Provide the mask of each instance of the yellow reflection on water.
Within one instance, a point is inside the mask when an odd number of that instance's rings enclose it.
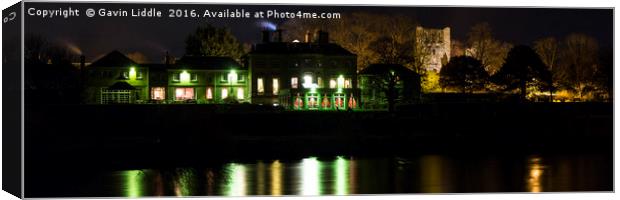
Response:
[[[334,185],[334,190],[336,195],[344,195],[348,194],[349,184],[348,186],[349,172],[349,161],[339,156],[334,163],[336,182]]]
[[[228,172],[227,177],[227,182],[225,193],[226,196],[243,196],[247,194],[246,187],[246,170],[245,166],[241,164],[231,163],[226,166],[224,170]]]
[[[125,187],[125,196],[132,198],[139,197],[143,196],[142,192],[143,188],[143,179],[144,173],[140,170],[128,170],[122,172],[122,175],[124,179]]]
[[[427,193],[437,193],[446,192],[448,188],[443,188],[446,184],[447,179],[442,172],[443,166],[442,157],[435,155],[422,156],[420,161],[421,167],[421,191]]]
[[[261,161],[259,161],[256,166],[256,178],[257,182],[256,189],[256,195],[264,195],[265,191],[265,167],[263,162]]]
[[[275,196],[279,196],[282,195],[282,168],[281,163],[277,160],[273,162],[272,162],[270,166],[271,180],[271,195]]]
[[[320,181],[321,179],[321,164],[316,157],[311,157],[302,160],[301,167],[302,180],[301,181],[301,195],[320,195],[321,189]]]
[[[544,172],[544,167],[541,163],[541,158],[539,157],[534,157],[529,160],[529,164],[528,167],[529,171],[527,179],[527,189],[528,191],[537,193],[538,192],[542,192],[543,190],[542,180],[542,176]]]

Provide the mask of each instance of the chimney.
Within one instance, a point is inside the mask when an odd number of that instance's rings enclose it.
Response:
[[[83,69],[84,69],[85,65],[85,57],[86,56],[82,55],[80,57],[80,70]]]
[[[275,40],[273,41],[278,42],[282,42],[282,34],[283,30],[282,29],[278,29],[275,31],[277,35],[276,36]]]
[[[169,65],[170,65],[170,59],[168,51],[166,51],[165,54],[164,60],[164,64]]]
[[[270,31],[266,30],[263,30],[262,33],[262,42],[264,43],[268,43],[272,41],[270,41],[271,39],[271,35]]]

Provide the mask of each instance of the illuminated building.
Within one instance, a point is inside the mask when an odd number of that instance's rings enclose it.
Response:
[[[186,56],[174,61],[167,55],[164,64],[138,64],[117,51],[113,51],[85,68],[86,89],[84,91],[84,103],[108,104],[131,103],[229,103],[250,102],[248,82],[249,76],[248,71],[242,66],[231,58],[225,57],[199,56],[201,57]]]
[[[450,28],[446,27],[442,29],[438,29],[424,28],[420,26],[416,28],[415,35],[416,39],[415,40],[416,50],[425,51],[423,54],[426,55],[424,61],[424,69],[439,72],[442,66],[449,62],[451,54],[451,49]]]
[[[352,108],[357,108],[357,102],[359,98],[359,92],[357,88],[356,55],[334,43],[329,43],[328,32],[318,31],[312,36],[307,32],[304,42],[282,42],[282,30],[262,31],[262,43],[255,44],[252,49],[244,58],[244,63],[249,69],[252,76],[251,82],[252,98],[252,103],[268,105],[280,105],[288,109],[307,110],[340,110]]]

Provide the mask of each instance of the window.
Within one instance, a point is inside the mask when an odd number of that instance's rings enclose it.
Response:
[[[329,88],[333,89],[336,88],[337,82],[336,84],[336,80],[332,78],[331,80],[330,78],[329,84]]]
[[[226,88],[222,88],[221,93],[221,97],[222,99],[226,99],[228,96],[228,89]]]
[[[321,77],[317,77],[317,82],[319,83],[317,83],[319,88],[323,88],[324,84],[323,85],[323,81]]]
[[[263,78],[257,78],[257,91],[259,95],[262,95],[264,92],[264,87]]]
[[[175,82],[179,82],[180,80],[180,74],[178,73],[173,73],[172,77],[172,81]]]
[[[165,88],[163,87],[155,87],[151,88],[151,99],[156,100],[164,100],[165,98]]]
[[[189,83],[190,81],[190,73],[186,72],[188,71],[184,71],[179,75],[180,77],[180,81],[183,83]]]
[[[212,88],[208,87],[210,88],[207,88],[206,94],[206,98],[209,100],[212,100],[213,98]]]
[[[132,103],[132,90],[109,90],[105,88],[101,88],[101,94],[100,103],[103,104],[111,104],[128,103]]]
[[[122,74],[122,79],[127,80],[129,79],[129,72],[125,71],[123,71]]]
[[[175,93],[175,100],[183,100],[194,99],[194,88],[176,88]]]
[[[227,80],[234,84],[235,83],[237,82],[238,78],[238,76],[236,72],[234,71],[230,71],[232,72],[228,73],[227,78]]]
[[[237,99],[241,100],[244,99],[244,92],[243,88],[237,88]]]
[[[279,93],[279,79],[277,78],[273,78],[272,83],[273,90],[272,91],[273,95],[278,95]]]
[[[319,105],[318,98],[318,94],[308,94],[306,102],[308,110],[309,109],[317,109]]]
[[[337,87],[339,88],[343,88],[344,86],[344,81],[345,83],[344,78],[342,75],[338,77],[337,80]]]
[[[344,82],[344,88],[352,88],[352,82],[351,78],[346,78]]]
[[[244,82],[245,80],[245,76],[241,74],[240,75],[239,73],[237,82]]]
[[[192,74],[191,75],[191,82],[197,82],[198,81],[198,77],[196,73]]]
[[[298,77],[292,77],[291,80],[291,88],[295,88],[294,89],[298,88]]]
[[[143,76],[142,71],[138,71],[136,77],[137,80],[142,80],[143,78]]]
[[[345,95],[343,94],[334,94],[334,107],[341,109],[344,109],[346,104],[345,105],[346,98],[345,100]]]

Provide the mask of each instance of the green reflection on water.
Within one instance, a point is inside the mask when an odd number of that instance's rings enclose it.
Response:
[[[193,169],[177,169],[176,174],[178,176],[177,179],[174,184],[174,188],[176,196],[190,196],[194,195],[194,191],[193,187],[194,187],[193,181],[194,179],[195,173]]]
[[[143,178],[142,180],[144,173],[140,170],[129,170],[121,172],[124,179],[125,187],[125,196],[130,197],[138,197],[142,196]]]
[[[349,174],[349,161],[339,156],[334,163],[335,174],[336,178],[335,178],[336,183],[334,185],[334,190],[336,195],[344,195],[348,194],[349,184],[348,186]]]
[[[311,157],[302,160],[301,167],[302,180],[301,181],[301,195],[321,195],[321,167],[322,163],[318,161],[316,157]]]
[[[227,173],[225,177],[227,177],[224,195],[229,196],[243,196],[247,194],[246,187],[246,168],[243,164],[232,163],[224,166],[224,171]]]

